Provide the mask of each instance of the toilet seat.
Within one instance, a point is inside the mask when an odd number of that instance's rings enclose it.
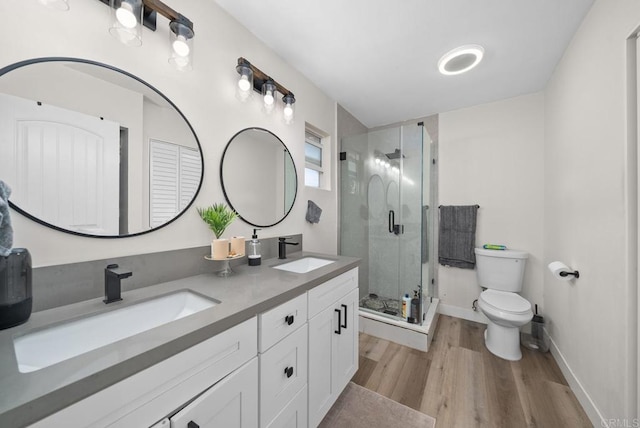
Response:
[[[486,306],[491,309],[502,312],[507,312],[514,315],[524,315],[531,311],[531,306],[530,302],[519,295],[515,293],[488,289],[481,293],[479,299],[481,299]]]

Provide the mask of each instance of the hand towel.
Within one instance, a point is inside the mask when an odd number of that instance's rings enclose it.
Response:
[[[4,182],[0,179],[0,256],[7,257],[11,253],[11,249],[13,245],[13,233],[10,216],[9,207],[9,198],[11,194],[11,188]]]
[[[477,211],[478,205],[471,205],[469,206],[440,206],[440,213],[439,244],[439,264],[466,269],[473,269],[475,266],[475,242]]]
[[[308,203],[307,212],[305,218],[309,223],[317,223],[320,221],[320,217],[322,212],[322,209],[316,205],[313,201],[309,200],[308,199]]]

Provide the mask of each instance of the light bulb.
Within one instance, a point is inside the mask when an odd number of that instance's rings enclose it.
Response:
[[[240,90],[244,92],[248,92],[250,90],[251,86],[247,75],[241,75],[240,79],[238,81],[238,86]]]
[[[123,2],[120,8],[116,9],[116,15],[117,19],[123,27],[130,29],[135,28],[137,24],[137,20],[135,14],[133,13],[133,9],[131,5]]]
[[[291,117],[293,114],[293,109],[291,105],[290,104],[286,104],[284,108],[283,113],[285,117]]]
[[[385,160],[384,165],[387,169],[388,168],[390,167],[390,163],[386,161]]]
[[[176,39],[172,44],[173,49],[176,54],[180,56],[185,57],[189,55],[190,51],[189,44],[188,46],[187,39],[182,35],[178,35]]]
[[[375,161],[376,164],[380,164],[381,162],[382,161],[378,158],[376,158]]]
[[[264,94],[264,102],[265,104],[270,106],[271,105],[274,103],[274,97],[272,92],[270,91]]]

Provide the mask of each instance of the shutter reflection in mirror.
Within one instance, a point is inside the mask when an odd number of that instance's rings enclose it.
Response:
[[[195,196],[200,182],[201,172],[201,164],[199,150],[174,144],[150,139],[150,227],[156,227],[165,223],[173,218],[188,205]]]

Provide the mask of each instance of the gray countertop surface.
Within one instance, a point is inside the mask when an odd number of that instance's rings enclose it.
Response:
[[[35,422],[213,336],[291,299],[340,274],[357,267],[360,260],[356,258],[296,251],[287,260],[269,259],[256,268],[245,265],[233,267],[234,275],[223,279],[212,273],[190,277],[121,293],[124,300],[106,305],[99,298],[33,313],[26,324],[0,331],[0,427],[21,427]],[[197,313],[30,373],[20,373],[13,346],[14,337],[66,321],[120,308],[157,296],[183,289],[187,289],[215,299],[222,303]],[[291,273],[271,267],[306,256],[335,260],[333,263],[304,274]],[[212,262],[212,271],[221,267],[220,262]]]

